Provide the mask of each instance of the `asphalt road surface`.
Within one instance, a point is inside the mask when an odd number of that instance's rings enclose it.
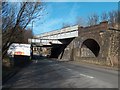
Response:
[[[3,85],[3,88],[118,88],[118,72],[114,70],[108,70],[100,68],[88,66],[82,65],[78,65],[66,62],[61,62],[50,59],[35,59],[37,60],[33,60],[33,61],[31,64],[24,68],[10,79]]]

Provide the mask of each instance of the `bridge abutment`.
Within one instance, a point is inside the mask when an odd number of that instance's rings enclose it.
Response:
[[[78,25],[71,27],[64,28],[60,30],[53,31],[48,33],[46,33],[40,36],[37,37],[43,39],[41,42],[41,44],[48,46],[49,44],[51,47],[51,56],[49,57],[56,58],[57,58],[61,60],[67,60],[76,61],[74,60],[80,61],[84,61],[97,64],[102,64],[112,66],[118,66],[119,61],[120,57],[119,53],[118,53],[120,50],[120,30],[113,28],[109,28],[109,25],[107,21],[104,21],[99,24],[91,26],[83,27],[79,27]],[[46,40],[46,44],[45,42]]]
[[[120,42],[119,40],[120,34],[119,34],[120,32],[116,30],[109,29],[108,26],[107,22],[103,22],[98,25],[92,26],[90,27],[80,28],[78,32],[79,32],[79,36],[72,41],[71,42],[65,49],[63,55],[62,59],[69,60],[85,61],[88,62],[98,64],[108,65],[111,66],[115,66],[117,67],[119,62],[118,61],[119,57],[118,52],[119,52]]]

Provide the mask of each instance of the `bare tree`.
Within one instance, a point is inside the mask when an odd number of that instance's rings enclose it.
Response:
[[[107,12],[103,12],[101,16],[101,21],[108,21],[108,13]]]
[[[94,25],[98,24],[99,20],[99,16],[95,13],[89,16],[88,17],[88,25],[91,25],[89,26]]]
[[[3,39],[2,52],[3,50],[3,58],[6,53],[6,51],[12,42],[14,42],[15,38],[14,40],[15,36],[13,36],[18,34],[14,34],[18,32],[18,29],[20,26],[21,30],[24,30],[27,26],[32,20],[36,20],[41,19],[42,15],[43,16],[41,12],[42,11],[44,10],[44,4],[40,2],[18,2],[14,3],[10,2],[12,3],[8,2],[2,2],[2,17],[3,23],[2,27]],[[20,6],[18,7],[17,8],[16,10],[16,5],[17,6]]]
[[[108,20],[111,27],[114,27],[117,23],[118,25],[118,11],[117,10],[115,11],[111,11],[107,14],[109,14],[108,18],[109,16],[109,20]]]
[[[29,30],[25,30],[23,34],[23,43],[28,43],[28,39],[30,38],[33,38],[33,33],[31,29],[27,29]]]
[[[118,28],[120,31],[120,9],[118,12]]]
[[[84,19],[82,17],[78,16],[77,15],[75,25],[84,26],[86,23]]]

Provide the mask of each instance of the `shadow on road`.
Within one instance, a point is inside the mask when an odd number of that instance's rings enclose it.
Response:
[[[10,66],[11,67],[7,68],[3,66],[1,67],[3,67],[2,70],[2,85],[3,85],[11,78],[15,75],[20,71],[23,69],[21,68],[24,68],[28,66],[32,63],[32,59],[31,61],[29,57],[18,56],[14,56],[14,58],[12,57],[8,58],[10,59]],[[6,74],[4,75],[5,72],[6,73],[8,74]],[[3,73],[3,72],[4,72],[4,73]]]
[[[42,58],[42,60],[47,58],[48,60],[48,57],[37,55],[33,55],[32,61],[33,59],[33,61],[36,60],[41,60]]]
[[[77,87],[88,88],[93,87],[116,87],[117,80],[116,75],[118,74],[114,75],[109,73],[107,73],[102,70],[100,71],[96,70],[98,69],[94,70],[91,68],[79,65],[66,63],[58,63],[61,62],[65,62],[63,61],[57,61],[57,59],[42,57],[38,55],[34,55],[32,62],[33,63],[26,66],[28,67],[24,68],[13,77],[4,84],[6,85],[3,85],[3,88],[7,89],[11,88],[43,88],[50,87],[54,88],[61,87],[66,87],[70,88]],[[55,61],[52,61],[53,60]],[[112,80],[109,80],[110,79]]]

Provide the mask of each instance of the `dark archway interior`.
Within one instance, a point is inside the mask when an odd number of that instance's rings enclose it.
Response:
[[[88,39],[84,41],[83,44],[84,45],[92,51],[96,57],[99,55],[100,48],[99,44],[94,40],[92,39]]]
[[[52,44],[51,55],[50,57],[53,58],[58,58],[61,53],[60,59],[61,59],[64,53],[65,48],[67,47],[74,38],[69,38],[65,39],[60,39],[58,40],[64,44]]]

